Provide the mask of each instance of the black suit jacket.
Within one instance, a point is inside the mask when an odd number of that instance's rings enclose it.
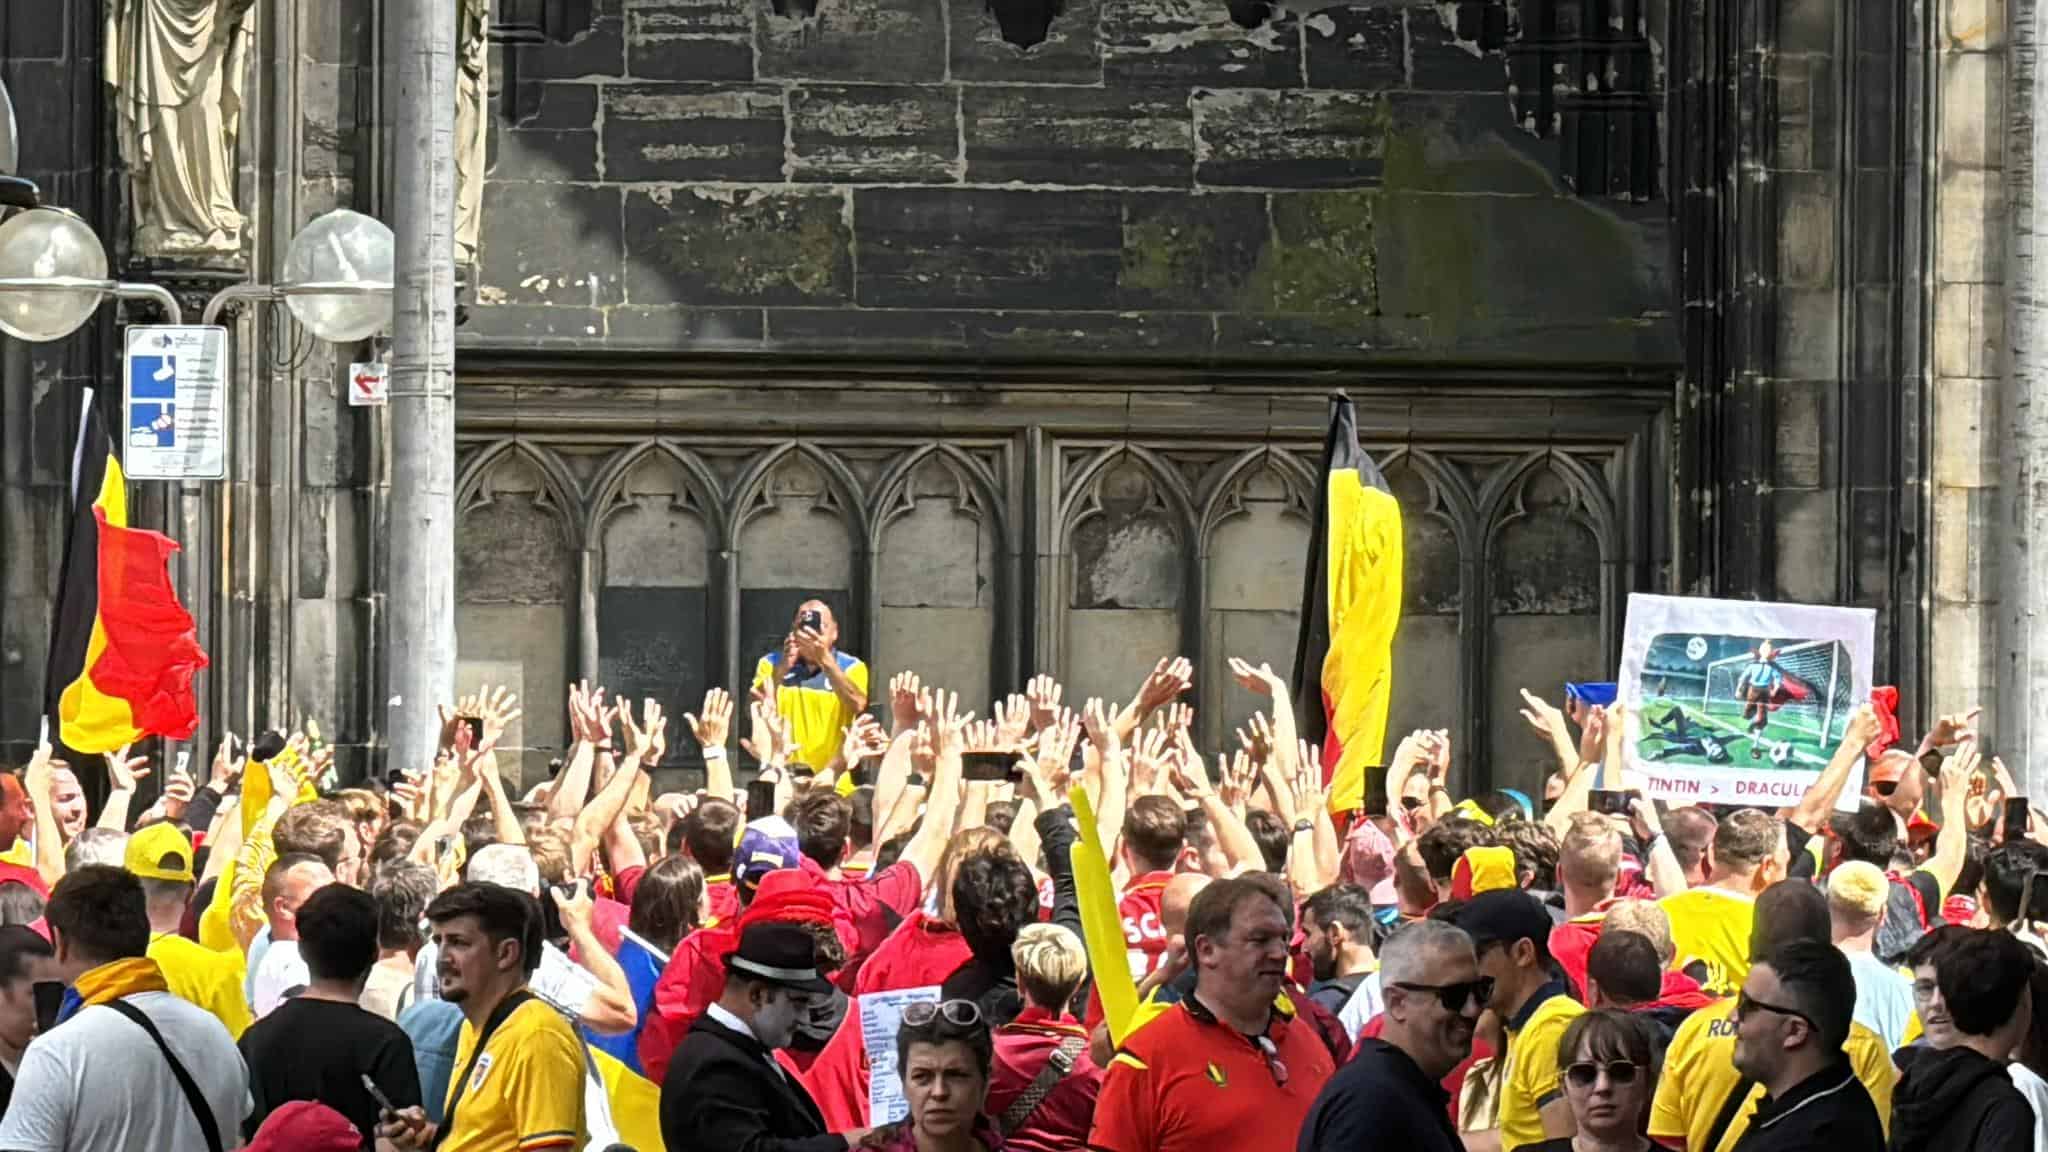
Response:
[[[696,1020],[674,1054],[661,1090],[660,1117],[664,1143],[671,1152],[845,1152],[848,1146],[843,1136],[827,1133],[820,1112],[803,1087],[777,1067],[771,1067],[772,1054],[752,1036],[731,1029],[706,1016]]]

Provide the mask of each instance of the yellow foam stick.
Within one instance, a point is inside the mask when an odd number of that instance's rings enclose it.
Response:
[[[1136,983],[1130,972],[1124,933],[1109,865],[1098,837],[1096,817],[1084,787],[1075,785],[1069,795],[1080,833],[1071,851],[1079,908],[1096,991],[1101,1001],[1113,1044],[1119,1046],[1136,1027],[1139,1002]]]

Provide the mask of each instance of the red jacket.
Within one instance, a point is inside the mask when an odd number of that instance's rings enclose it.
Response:
[[[1071,1016],[1056,1016],[1029,1005],[1013,1022],[997,1030],[994,1037],[994,1058],[984,1112],[998,1119],[1029,1086],[1067,1037],[1087,1038],[1086,1032]],[[1090,1127],[1104,1071],[1093,1062],[1084,1043],[1071,1069],[1018,1128],[1007,1136],[1004,1146],[1012,1152],[1083,1152]]]
[[[680,942],[656,984],[651,1010],[642,1027],[637,1045],[645,1076],[657,1085],[664,1081],[670,1058],[694,1021],[722,995],[725,981],[724,958],[738,947],[739,923],[732,921],[717,927],[697,929]]]

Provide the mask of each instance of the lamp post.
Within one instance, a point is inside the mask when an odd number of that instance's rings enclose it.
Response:
[[[183,312],[174,294],[163,285],[110,280],[105,249],[88,224],[66,210],[41,206],[34,184],[18,178],[0,175],[0,211],[15,210],[0,225],[0,332],[27,342],[63,340],[84,325],[104,298],[153,300],[162,310],[169,324],[183,324]],[[341,208],[314,219],[298,232],[287,250],[280,284],[248,282],[221,288],[205,303],[201,322],[211,327],[236,305],[283,301],[296,320],[325,342],[347,345],[370,337],[390,324],[394,243],[391,229],[373,218]],[[232,466],[217,492],[216,509],[220,560],[214,624],[225,639],[234,604],[233,541],[234,492]],[[180,554],[177,585],[189,601],[198,589],[200,560],[192,545],[201,536],[202,483],[188,480],[178,482],[179,533],[189,545]],[[241,731],[254,730],[255,652],[252,643],[241,653],[244,684],[250,685]],[[227,706],[220,679],[213,680],[216,714],[225,718]],[[215,641],[217,667],[226,667],[224,645]],[[253,553],[247,588],[254,586]]]

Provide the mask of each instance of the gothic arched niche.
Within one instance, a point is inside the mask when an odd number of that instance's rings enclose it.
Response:
[[[489,459],[462,497],[456,532],[457,589],[458,691],[467,693],[487,684],[507,686],[524,701],[525,717],[504,736],[503,747],[520,750],[521,780],[544,777],[549,748],[562,746],[567,671],[573,634],[575,573],[566,527],[571,508],[541,462],[522,449],[507,449]]]
[[[995,583],[998,545],[995,508],[965,463],[940,450],[919,453],[884,493],[878,521],[872,679],[882,683],[897,671],[912,670],[959,693],[963,702],[986,714],[995,624]]]
[[[1065,550],[1070,559],[1063,677],[1074,700],[1100,695],[1107,701],[1128,693],[1161,655],[1178,651],[1186,556],[1178,518],[1163,486],[1168,481],[1140,455],[1126,451],[1100,468],[1089,480],[1069,524]]]
[[[1402,736],[1417,728],[1455,728],[1461,659],[1460,616],[1463,594],[1458,518],[1468,513],[1446,488],[1448,482],[1430,459],[1408,451],[1383,468],[1388,485],[1401,507],[1403,530],[1403,611],[1394,642],[1394,680],[1382,760],[1390,755]]]
[[[596,532],[600,545],[600,578],[597,596],[599,677],[617,699],[656,698],[673,714],[695,709],[707,687],[724,679],[712,669],[711,563],[716,555],[714,521],[682,460],[659,448],[643,451],[600,499]],[[679,763],[690,741],[670,741],[671,759]]]
[[[840,648],[858,654],[864,649],[862,623],[852,603],[858,499],[820,458],[801,448],[784,449],[741,497],[737,530],[741,610],[740,649],[743,676],[751,680],[755,661],[782,645],[799,605],[815,597],[830,605],[841,629]]]
[[[1490,623],[1489,752],[1495,785],[1538,790],[1555,761],[1515,718],[1523,688],[1559,703],[1565,681],[1613,679],[1602,648],[1601,613],[1603,592],[1600,512],[1569,465],[1553,455],[1523,468],[1511,481],[1499,505],[1487,570]]]
[[[1212,501],[1204,553],[1205,663],[1215,669],[1231,656],[1270,664],[1277,670],[1290,669],[1297,640],[1314,490],[1306,477],[1278,453],[1264,452],[1227,474]],[[1204,734],[1214,742],[1269,705],[1226,677],[1220,679],[1220,710]]]

